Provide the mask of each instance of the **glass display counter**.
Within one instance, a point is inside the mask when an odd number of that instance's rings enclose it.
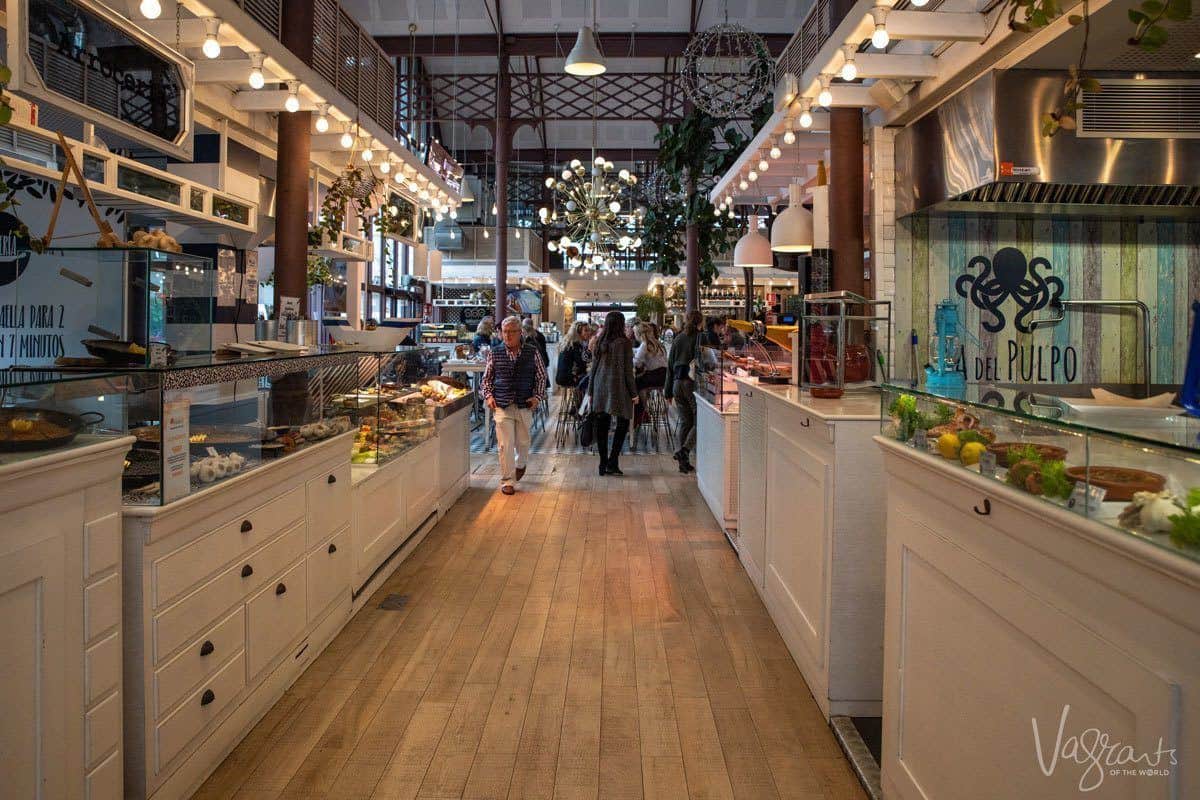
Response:
[[[1195,560],[1200,560],[1200,421],[1171,403],[1168,395],[1157,405],[1135,404],[1108,396],[1097,399],[1068,398],[1017,389],[970,384],[960,396],[946,396],[916,388],[885,384],[882,391],[883,435],[944,458],[947,462],[1005,483],[1021,491]]]
[[[115,373],[95,373],[79,374],[32,371],[0,371],[0,466],[78,448],[107,439],[114,439],[125,435],[126,398],[134,384],[129,376]]]
[[[763,343],[750,339],[742,346],[734,348],[720,348],[705,346],[699,348],[696,363],[696,391],[717,409],[723,412],[736,412],[738,407],[738,388],[734,381],[735,377],[755,377],[765,383],[790,383],[792,369],[790,352],[771,341]]]
[[[216,294],[216,271],[211,259],[150,249],[52,248],[40,254],[22,250],[0,270],[0,366],[119,368],[151,364],[153,355],[169,358],[179,354],[202,353],[212,351],[212,327]],[[161,353],[152,353],[152,343],[167,346]]]

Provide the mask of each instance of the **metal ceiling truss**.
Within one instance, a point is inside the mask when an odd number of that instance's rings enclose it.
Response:
[[[508,56],[564,57],[564,49],[569,49],[571,41],[553,33],[512,33],[498,36],[494,34],[471,34],[456,36],[448,34],[405,36],[378,36],[375,40],[389,56],[407,56],[411,52],[417,56],[496,57],[502,47]],[[682,55],[693,34],[685,32],[639,32],[631,41],[630,33],[598,32],[597,37],[602,52],[637,58],[673,57]],[[788,34],[762,34],[773,56],[780,54],[792,37]]]

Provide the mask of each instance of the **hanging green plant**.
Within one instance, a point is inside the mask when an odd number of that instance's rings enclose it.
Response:
[[[634,298],[635,311],[638,318],[649,321],[657,318],[666,313],[667,308],[664,300],[656,293],[643,293]]]
[[[725,224],[704,191],[714,178],[722,174],[729,168],[749,142],[749,138],[729,124],[722,129],[723,122],[698,109],[677,123],[664,125],[655,138],[659,145],[659,168],[664,175],[668,197],[650,204],[644,217],[644,240],[655,255],[653,266],[660,274],[678,275],[686,259],[686,226],[693,221],[698,225],[701,281],[707,285],[717,274],[716,257],[727,251],[737,239],[737,229],[731,224]],[[718,147],[718,133],[724,146]]]
[[[367,175],[360,166],[348,164],[340,176],[331,183],[322,202],[317,222],[310,229],[309,246],[319,247],[325,242],[336,243],[339,234],[343,232],[347,210],[352,206],[362,226],[364,234],[369,237],[372,231],[370,215],[374,190],[377,182],[373,175]]]
[[[307,259],[307,285],[311,287],[319,285],[326,285],[332,282],[333,278],[332,267],[332,263],[330,259],[315,255],[309,255]]]

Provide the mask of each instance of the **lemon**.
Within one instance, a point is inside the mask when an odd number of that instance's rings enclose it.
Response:
[[[962,464],[968,466],[978,464],[981,456],[986,450],[985,444],[977,442],[969,442],[961,446],[959,457]]]
[[[939,454],[943,457],[949,459],[957,458],[960,450],[961,444],[957,435],[953,433],[945,433],[938,437],[936,443]]]

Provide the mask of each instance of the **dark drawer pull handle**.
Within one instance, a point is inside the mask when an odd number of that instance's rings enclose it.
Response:
[[[983,507],[982,511],[976,504],[973,509],[975,513],[984,516],[990,515],[991,511],[991,506],[990,499],[985,498],[983,502]]]
[[[332,554],[336,553],[337,549],[336,545],[332,543],[328,545],[328,554]]]
[[[207,656],[214,652],[214,644],[210,641],[206,640],[202,645],[200,652],[201,657]]]
[[[243,566],[241,573],[241,577],[244,578],[251,576],[253,573],[253,569],[251,565],[247,564]]]
[[[241,525],[240,529],[242,533],[246,533],[251,532],[253,528],[252,524],[250,520],[244,520]]]
[[[811,419],[807,417],[806,417],[802,423],[800,423],[800,426],[805,428],[810,427],[811,423]]]
[[[200,702],[201,706],[206,706],[212,703],[215,699],[215,693],[210,689],[206,689],[202,695]]]
[[[334,475],[330,474],[327,479],[327,484],[332,484],[336,483],[336,478]]]
[[[286,584],[279,583],[274,591],[277,596],[284,594],[287,590]]]

